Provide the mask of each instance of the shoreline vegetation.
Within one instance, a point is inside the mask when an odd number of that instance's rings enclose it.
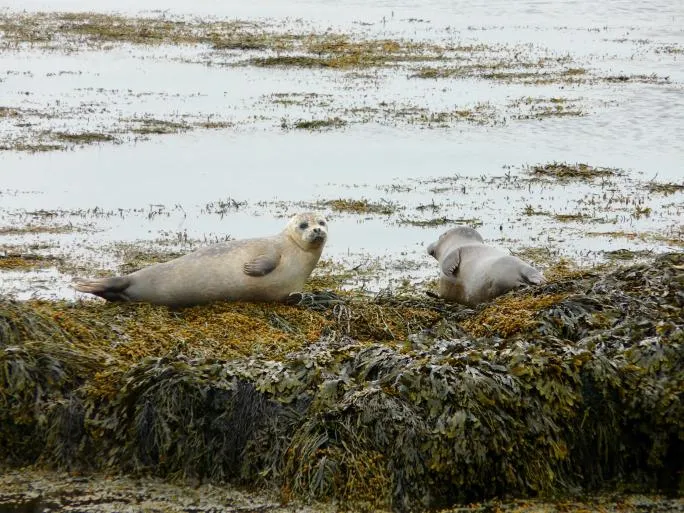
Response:
[[[544,285],[507,295],[473,310],[426,296],[390,292],[369,298],[328,291],[302,293],[288,305],[219,304],[176,310],[145,305],[55,301],[0,301],[0,457],[9,466],[35,465],[81,473],[103,472],[236,485],[251,490],[267,489],[282,501],[319,501],[357,510],[438,508],[502,497],[568,497],[604,491],[682,492],[684,357],[684,253],[671,253],[605,273],[586,271],[569,273]]]

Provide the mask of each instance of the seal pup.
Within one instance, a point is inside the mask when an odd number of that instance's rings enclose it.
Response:
[[[325,218],[314,213],[302,213],[292,217],[282,232],[272,236],[231,241],[210,245],[164,263],[154,264],[124,276],[98,279],[75,279],[72,285],[77,291],[94,294],[110,301],[137,301],[170,306],[186,306],[206,303],[217,300],[262,302],[271,301],[283,301],[290,294],[301,290],[305,282],[318,262],[327,238],[327,223]]]
[[[444,232],[438,239],[427,247],[427,253],[439,261],[441,270],[439,284],[439,295],[445,299],[454,301],[471,307],[494,298],[520,286],[543,283],[545,279],[541,273],[520,259],[493,247],[485,245],[484,241],[477,231],[468,227],[457,227]]]

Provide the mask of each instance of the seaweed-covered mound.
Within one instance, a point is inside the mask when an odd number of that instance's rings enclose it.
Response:
[[[298,305],[219,304],[176,311],[144,305],[0,301],[0,458],[13,465],[35,463],[79,470],[92,469],[277,487],[282,497],[338,501],[360,507],[406,510],[445,506],[497,496],[524,497],[637,485],[647,490],[683,491],[684,431],[684,254],[677,253],[606,274],[578,273],[539,287],[513,293],[473,310],[418,296],[385,294],[372,298],[344,298],[331,294],[303,294]]]

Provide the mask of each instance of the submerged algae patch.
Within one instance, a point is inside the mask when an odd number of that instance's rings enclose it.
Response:
[[[586,233],[587,236],[596,237],[606,237],[612,239],[618,239],[622,238],[630,240],[638,240],[651,243],[654,242],[664,243],[670,246],[676,247],[680,247],[684,246],[684,228],[680,227],[667,233],[640,232],[618,231],[613,231],[599,232],[591,231]]]
[[[29,270],[39,268],[54,266],[60,262],[59,258],[28,253],[23,254],[12,254],[0,255],[0,270]]]
[[[132,139],[136,140],[153,135],[172,134],[200,129],[223,129],[233,127],[235,123],[212,116],[171,114],[171,119],[158,119],[147,116],[117,117],[108,121],[108,126],[100,131],[86,130],[63,131],[64,121],[83,121],[83,111],[71,109],[57,102],[50,109],[22,111],[22,122],[16,125],[22,130],[17,136],[8,131],[0,139],[0,151],[17,151],[31,153],[71,149],[80,146],[105,143],[121,143]],[[44,120],[49,120],[54,128],[46,129],[41,125]],[[122,94],[131,94],[130,90]]]
[[[88,228],[71,225],[42,224],[31,223],[21,226],[10,226],[0,227],[0,235],[13,235],[36,234],[49,234],[70,233],[84,230]]]
[[[651,181],[646,184],[645,187],[649,192],[654,193],[662,194],[666,195],[684,191],[684,183],[676,183],[670,182],[666,183]]]
[[[66,146],[58,144],[38,142],[29,142],[16,139],[0,144],[0,151],[17,151],[29,153],[35,153],[62,150],[66,149]]]
[[[404,63],[422,62],[442,59],[439,54],[433,52],[440,49],[426,43],[408,43],[399,40],[395,41],[372,40],[352,41],[346,34],[338,37],[343,40],[339,45],[326,46],[325,42],[321,43],[304,41],[300,49],[306,51],[308,55],[283,55],[267,57],[256,57],[249,60],[249,64],[262,67],[280,66],[310,68],[323,68],[345,70],[359,68],[373,68],[389,66]],[[311,35],[314,40],[324,40],[327,36]]]
[[[132,133],[144,135],[155,134],[171,134],[189,130],[191,128],[187,123],[175,121],[147,118],[135,118],[128,120],[123,120],[132,123],[133,127],[131,129]]]
[[[69,48],[74,45],[99,46],[109,43],[128,43],[140,45],[181,44],[193,45],[206,44],[216,52],[233,51],[272,51],[280,55],[252,58],[247,62],[259,66],[279,66],[347,68],[352,67],[375,67],[404,62],[429,60],[440,56],[445,49],[433,43],[383,39],[356,39],[346,33],[303,33],[275,30],[264,22],[233,20],[228,21],[175,19],[167,17],[128,17],[115,14],[103,14],[90,12],[74,13],[35,13],[7,14],[0,16],[0,31],[3,35],[3,43],[6,47],[24,43]],[[282,52],[301,52],[303,55],[282,55]]]
[[[165,19],[161,17],[147,17],[135,18],[112,14],[90,12],[70,13],[66,12],[40,13],[4,14],[0,17],[0,30],[4,36],[3,45],[23,43],[64,45],[70,42],[94,43],[115,43],[122,42],[138,44],[155,44],[184,43],[188,44],[209,43],[220,38],[220,33],[230,33],[249,30],[253,25],[246,22],[221,22],[200,24],[178,20]],[[59,35],[65,37],[68,41],[60,41]]]
[[[334,212],[345,212],[359,214],[370,214],[391,215],[401,209],[400,205],[391,201],[383,200],[378,202],[374,202],[367,199],[354,199],[338,198],[340,199],[322,201],[318,203],[319,206],[331,208]]]
[[[318,130],[344,127],[347,123],[346,121],[338,117],[333,117],[331,118],[306,120],[300,119],[291,123],[284,119],[281,122],[281,127],[285,129],[291,129],[289,128],[308,130]]]
[[[499,44],[455,40],[453,30],[430,27],[432,35],[398,36],[390,39],[384,30],[371,29],[339,31],[312,28],[305,20],[288,20],[284,22],[181,17],[157,13],[138,17],[87,12],[75,13],[0,13],[0,45],[31,56],[45,50],[75,54],[97,50],[130,53],[127,59],[143,58],[183,65],[200,64],[209,67],[281,67],[283,73],[309,73],[316,82],[345,85],[333,88],[334,103],[314,102],[275,98],[276,106],[297,105],[317,110],[286,117],[270,108],[255,114],[259,103],[235,110],[243,119],[200,120],[201,114],[186,117],[175,111],[157,122],[129,123],[118,117],[125,112],[132,113],[133,102],[147,111],[146,96],[172,97],[159,91],[109,90],[91,86],[57,93],[57,101],[34,111],[40,103],[16,89],[12,104],[0,108],[0,121],[11,127],[0,142],[0,150],[30,152],[57,151],[87,144],[126,142],[153,135],[182,132],[200,128],[221,128],[242,124],[256,125],[266,121],[284,128],[315,130],[340,128],[354,123],[405,124],[438,129],[464,123],[491,126],[527,119],[544,119],[587,115],[591,96],[569,102],[556,95],[539,103],[534,96],[521,100],[461,105],[434,103],[452,88],[452,84],[413,84],[424,91],[416,96],[413,87],[401,87],[400,96],[419,98],[405,102],[392,100],[393,82],[408,77],[496,81],[507,84],[545,84],[581,87],[610,79],[611,83],[643,81],[668,83],[658,77],[634,76],[599,77],[575,57],[531,44]],[[82,79],[100,86],[93,69],[51,71],[45,75],[58,77],[68,73],[83,75]],[[349,91],[366,90],[370,81],[382,94],[349,95]],[[39,78],[29,79],[26,93],[36,95],[31,83]],[[242,97],[227,103],[253,102],[252,98]],[[98,101],[85,103],[84,97],[98,95]],[[205,96],[213,96],[212,88],[200,88]],[[192,94],[172,95],[187,101]],[[245,94],[238,91],[223,91],[223,95]],[[263,70],[252,69],[248,74],[264,74]],[[105,97],[109,93],[123,96],[115,99]],[[9,73],[32,75],[27,70]],[[471,89],[466,83],[454,87]],[[64,132],[68,126],[75,132]]]
[[[212,62],[215,58],[226,59],[229,65],[246,64],[262,67],[275,66],[305,68],[322,68],[338,70],[408,67],[413,77],[428,79],[445,78],[481,78],[489,80],[540,84],[551,83],[582,83],[592,80],[619,81],[660,81],[659,77],[642,75],[593,77],[568,55],[559,56],[548,50],[533,49],[526,45],[514,45],[420,40],[404,38],[369,37],[365,34],[285,30],[266,22],[243,20],[188,19],[168,16],[129,17],[120,15],[89,12],[71,13],[47,13],[0,14],[0,31],[4,47],[14,47],[25,44],[54,49],[97,48],[115,44],[154,45],[205,45],[211,49],[210,55],[201,58],[203,62]],[[246,58],[239,58],[239,52],[251,52]]]
[[[117,139],[113,136],[108,134],[93,132],[70,133],[66,132],[55,132],[50,135],[51,137],[56,140],[68,143],[81,145],[105,142],[111,142]]]
[[[429,228],[438,226],[457,225],[465,225],[473,227],[482,226],[483,222],[479,219],[475,218],[468,218],[452,219],[445,216],[427,219],[419,219],[404,217],[398,220],[397,223],[401,225],[408,225]]]
[[[620,171],[612,168],[594,167],[584,163],[579,163],[573,164],[561,162],[554,162],[542,165],[535,165],[528,169],[528,174],[534,177],[564,180],[592,180],[596,178],[607,178],[621,175]]]
[[[581,98],[575,99],[560,97],[541,98],[537,97],[524,97],[509,103],[509,106],[519,112],[513,114],[513,118],[518,119],[533,119],[538,120],[556,117],[577,117],[587,115],[580,103]]]

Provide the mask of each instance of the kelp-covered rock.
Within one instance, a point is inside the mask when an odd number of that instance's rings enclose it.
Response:
[[[92,468],[279,488],[282,499],[335,500],[362,508],[421,509],[498,496],[522,497],[632,485],[683,493],[684,445],[684,254],[667,254],[650,262],[607,273],[579,273],[532,289],[511,293],[475,310],[416,296],[384,294],[374,298],[347,298],[328,293],[302,295],[295,306],[222,304],[176,311],[140,305],[106,305],[91,303],[0,302],[0,456],[12,464],[42,462],[75,469]]]

